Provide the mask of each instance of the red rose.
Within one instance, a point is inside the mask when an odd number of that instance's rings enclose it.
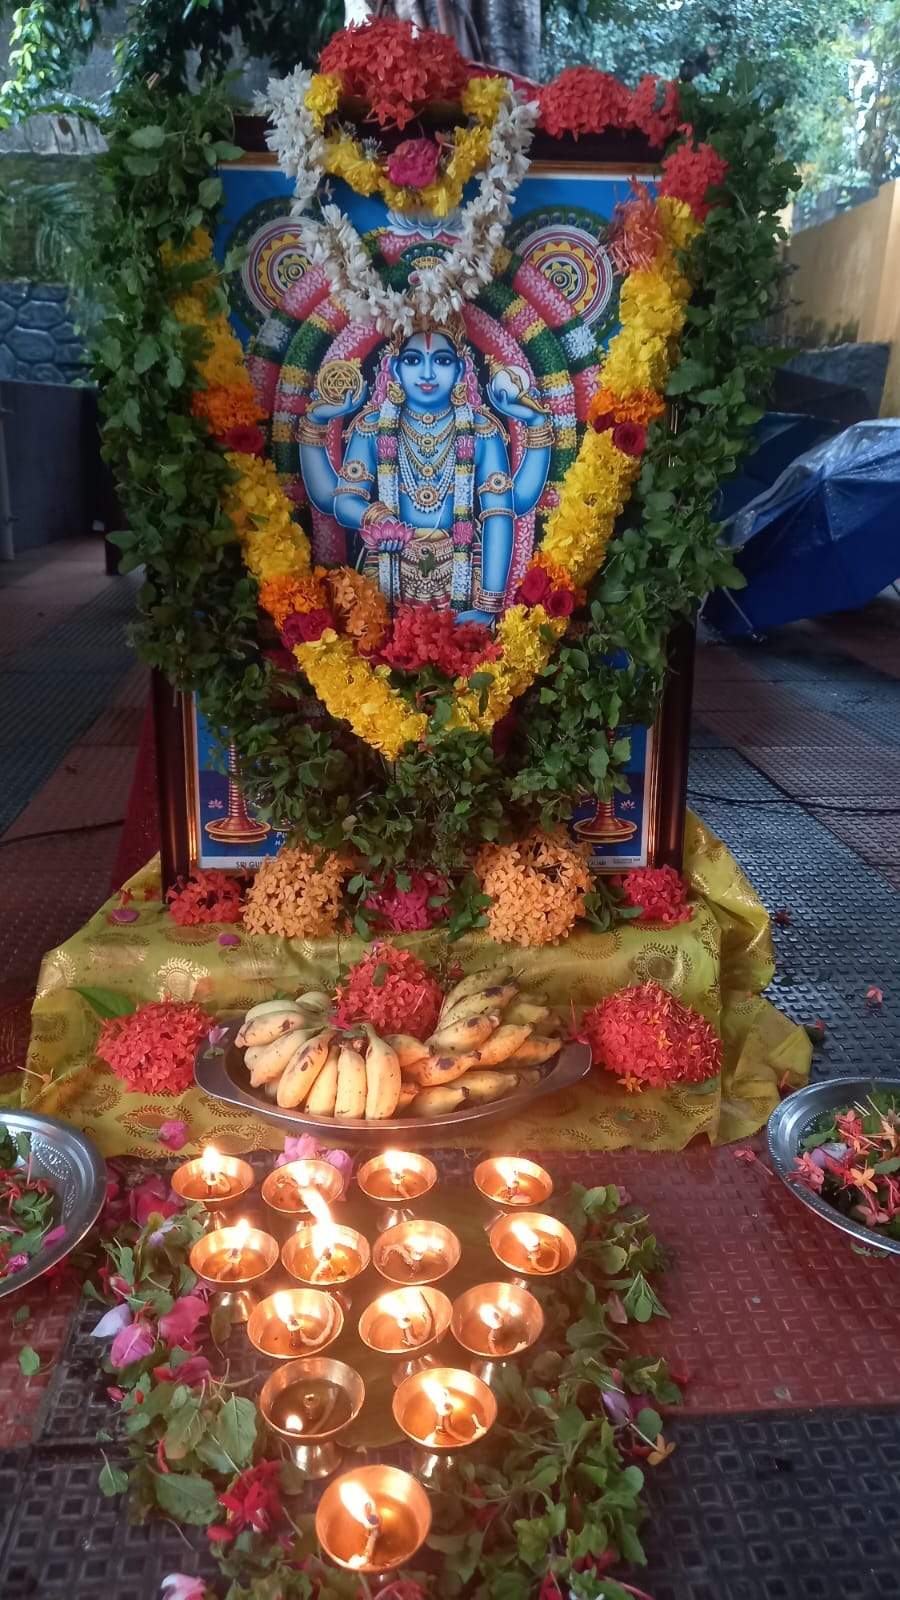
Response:
[[[594,418],[592,425],[596,432],[601,433],[615,428],[616,424],[615,414],[612,412],[607,412]]]
[[[433,182],[437,175],[440,153],[437,144],[427,137],[402,141],[387,159],[387,173],[391,182],[401,187],[420,189]]]
[[[561,618],[570,616],[574,611],[576,602],[574,592],[564,589],[559,589],[551,592],[544,602],[544,607],[549,617]]]
[[[647,430],[645,426],[629,421],[625,421],[618,424],[613,430],[612,436],[614,445],[624,453],[630,456],[638,456],[642,454],[646,444]]]
[[[549,576],[543,568],[535,567],[527,571],[516,592],[516,600],[523,604],[532,605],[543,602],[550,589],[550,581]]]
[[[226,449],[243,454],[260,456],[264,454],[265,444],[264,436],[256,424],[237,424],[218,437],[217,442]]]
[[[331,612],[323,608],[303,613],[293,613],[286,618],[281,633],[282,642],[289,649],[302,642],[313,642],[319,639],[325,630],[336,626]]]

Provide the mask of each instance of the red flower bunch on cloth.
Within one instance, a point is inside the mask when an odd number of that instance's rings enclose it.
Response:
[[[722,1048],[717,1032],[701,1016],[654,983],[624,988],[584,1013],[581,1029],[592,1049],[593,1061],[615,1075],[629,1091],[649,1088],[665,1088],[678,1083],[703,1083],[720,1072]]]
[[[657,868],[648,867],[635,869],[613,880],[622,890],[627,905],[642,908],[637,922],[659,921],[671,926],[689,920],[693,913],[691,907],[685,903],[689,884],[673,867],[667,865]]]
[[[335,1015],[339,1026],[345,1027],[359,1021],[369,1021],[380,1035],[403,1032],[424,1039],[434,1031],[444,997],[442,988],[435,975],[409,951],[401,951],[388,942],[374,945],[371,951],[350,969],[345,979],[337,986]]]
[[[228,1543],[243,1532],[272,1535],[288,1522],[282,1505],[279,1481],[280,1465],[278,1461],[264,1460],[256,1466],[245,1470],[235,1479],[228,1490],[218,1496],[219,1500],[226,1510],[227,1516],[225,1525],[214,1525],[207,1528],[208,1537],[215,1543]],[[289,1532],[278,1536],[286,1549],[293,1541]]]
[[[240,923],[243,885],[240,879],[220,870],[210,869],[198,871],[187,879],[179,878],[176,885],[167,890],[166,899],[172,919],[180,926],[192,926],[207,923]]]
[[[485,625],[477,623],[456,624],[452,610],[429,605],[397,607],[388,637],[378,652],[378,659],[395,669],[411,673],[428,666],[436,668],[451,678],[468,677],[480,663],[497,659],[501,648]]]
[[[728,163],[708,144],[695,145],[686,141],[670,154],[663,163],[663,176],[658,193],[685,201],[698,221],[702,223],[713,208],[713,203],[706,200],[707,191],[712,187],[721,184],[728,169]]]
[[[341,77],[344,95],[360,97],[370,103],[373,118],[383,127],[391,124],[403,129],[429,101],[456,101],[472,74],[451,37],[429,29],[417,32],[409,22],[387,17],[372,18],[362,26],[346,28],[334,35],[320,54],[320,72]]]
[[[389,156],[386,163],[388,179],[397,186],[415,189],[424,188],[434,180],[437,174],[441,151],[433,140],[425,138],[402,141]]]
[[[201,1039],[208,1033],[211,1023],[209,1015],[197,1004],[163,1001],[142,1006],[129,1015],[104,1020],[95,1052],[134,1093],[179,1095],[192,1086],[195,1051]]]
[[[396,873],[392,873],[386,876],[364,902],[365,910],[374,914],[382,924],[393,932],[424,931],[444,919],[447,914],[445,905],[433,905],[430,901],[448,895],[449,886],[446,880],[431,870],[419,871],[410,870],[405,874],[409,881],[409,889],[398,888]]]
[[[286,648],[291,649],[297,644],[317,641],[327,629],[335,629],[335,620],[331,612],[323,608],[288,615],[281,630],[280,638]]]

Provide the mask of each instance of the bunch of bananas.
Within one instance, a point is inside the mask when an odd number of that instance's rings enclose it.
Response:
[[[283,1109],[300,1109],[323,1118],[384,1120],[400,1112],[427,1118],[500,1099],[517,1088],[536,1082],[560,1049],[564,1028],[561,1017],[523,992],[508,970],[467,976],[446,995],[436,1030],[426,1041],[402,1033],[381,1038],[368,1022],[343,1031],[330,1020],[331,997],[314,990],[291,1000],[270,1000],[251,1008],[237,1034],[235,1044],[243,1050],[252,1087],[260,1088]]]

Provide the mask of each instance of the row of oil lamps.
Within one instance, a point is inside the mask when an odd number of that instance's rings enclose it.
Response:
[[[433,1286],[459,1263],[461,1244],[449,1227],[417,1217],[411,1208],[431,1190],[438,1177],[433,1163],[419,1153],[387,1151],[367,1162],[356,1175],[361,1192],[382,1207],[376,1220],[381,1230],[372,1249],[359,1230],[333,1222],[328,1206],[341,1192],[343,1176],[325,1160],[303,1160],[274,1169],[261,1184],[268,1229],[231,1219],[249,1200],[256,1178],[250,1163],[209,1150],[178,1168],[171,1181],[177,1194],[206,1208],[210,1230],[191,1250],[191,1267],[236,1320],[246,1321],[249,1340],[262,1354],[281,1363],[264,1384],[259,1401],[265,1426],[309,1477],[329,1477],[340,1464],[339,1438],[359,1414],[366,1394],[362,1377],[346,1363],[320,1355],[344,1328],[348,1285],[371,1265],[393,1287],[367,1304],[358,1321],[359,1337],[370,1349],[395,1358],[393,1416],[416,1449],[417,1478],[387,1466],[361,1467],[335,1480],[322,1494],[315,1518],[321,1547],[338,1564],[370,1575],[383,1574],[411,1559],[428,1534],[432,1511],[421,1481],[431,1483],[453,1455],[484,1437],[496,1420],[497,1404],[488,1382],[499,1363],[514,1359],[533,1344],[543,1330],[543,1310],[527,1288],[528,1280],[552,1275],[572,1266],[577,1248],[571,1232],[555,1218],[532,1209],[548,1199],[554,1186],[547,1171],[526,1159],[499,1157],[481,1162],[474,1173],[475,1186],[493,1209],[486,1235],[495,1258],[513,1279],[480,1284],[453,1301]],[[474,1359],[470,1370],[436,1366],[431,1351],[449,1332]],[[259,1288],[278,1260],[298,1286],[259,1298]]]

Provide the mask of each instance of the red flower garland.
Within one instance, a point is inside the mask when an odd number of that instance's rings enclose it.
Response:
[[[701,1083],[718,1074],[721,1068],[722,1044],[714,1029],[702,1016],[653,983],[624,988],[584,1013],[581,1028],[590,1045],[594,1062],[614,1074],[627,1089],[664,1088],[677,1083]]]
[[[415,31],[411,23],[391,17],[379,17],[336,33],[320,53],[320,72],[341,77],[344,95],[359,97],[369,102],[373,117],[381,126],[405,127],[429,101],[456,101],[473,73],[450,36],[430,29]]]
[[[134,1093],[179,1095],[192,1086],[194,1081],[194,1058],[197,1046],[212,1026],[210,1016],[197,1004],[165,1001],[141,1006],[133,1014],[104,1020],[95,1052]]]
[[[626,904],[641,908],[641,915],[635,920],[640,923],[654,921],[672,925],[689,920],[693,913],[691,907],[685,903],[689,884],[673,867],[667,865],[657,868],[648,867],[635,869],[613,880],[623,891]]]
[[[351,969],[336,990],[336,1016],[339,1026],[346,1027],[357,1021],[369,1021],[380,1034],[405,1033],[424,1039],[434,1031],[444,997],[442,988],[435,975],[410,952],[400,950],[389,943],[378,944]]]
[[[631,91],[615,77],[590,66],[566,68],[555,80],[541,90],[539,126],[555,137],[570,134],[576,139],[583,134],[601,133],[608,129],[637,128],[645,134],[652,145],[661,147],[676,132],[681,119],[677,83],[658,79],[648,74],[643,77],[635,90]]]

